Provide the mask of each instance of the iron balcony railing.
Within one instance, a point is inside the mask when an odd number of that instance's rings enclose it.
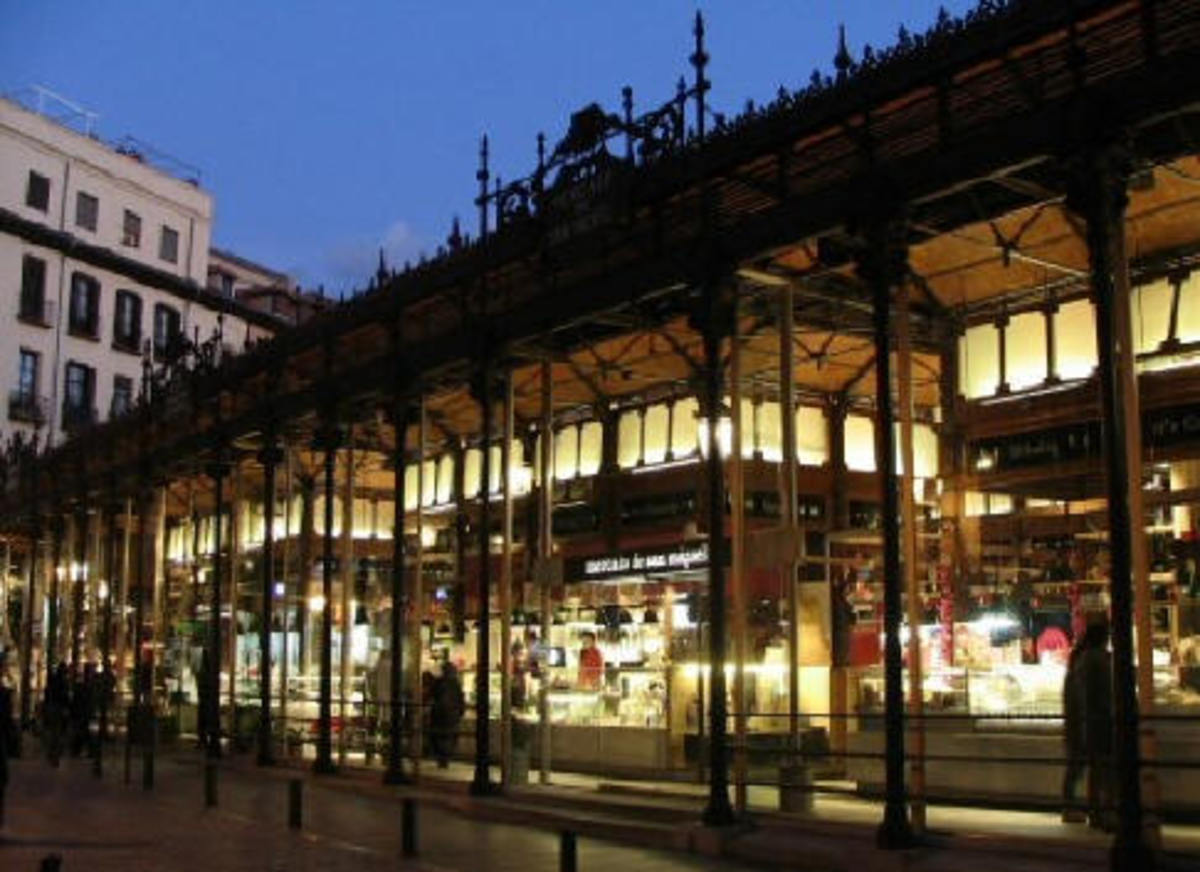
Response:
[[[9,392],[8,403],[8,417],[10,421],[29,423],[39,426],[46,422],[47,402],[45,398],[24,390],[17,389]]]
[[[90,405],[80,405],[64,402],[62,410],[62,426],[64,431],[73,432],[83,429],[96,423],[98,419],[97,409]]]

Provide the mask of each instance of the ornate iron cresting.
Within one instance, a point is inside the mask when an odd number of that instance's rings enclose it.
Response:
[[[476,204],[488,212],[493,237],[532,228],[557,238],[582,231],[615,217],[637,170],[676,160],[685,161],[704,143],[717,143],[756,125],[813,115],[843,106],[858,92],[866,93],[888,81],[928,73],[949,46],[973,33],[996,29],[1039,4],[1034,0],[982,0],[959,19],[942,8],[933,24],[923,32],[911,32],[901,25],[894,45],[880,50],[867,45],[856,60],[846,47],[844,31],[840,32],[832,75],[815,68],[807,84],[795,91],[781,86],[775,99],[763,105],[748,100],[742,112],[731,118],[712,109],[706,97],[709,90],[703,20],[698,14],[693,26],[694,47],[689,59],[694,73],[691,85],[681,76],[671,99],[640,115],[635,115],[632,88],[622,88],[620,112],[610,112],[593,102],[573,114],[565,134],[547,155],[545,135],[537,135],[536,166],[528,175],[482,192]],[[223,354],[224,344],[220,326],[206,339],[176,334],[158,351],[138,402],[125,412],[134,412],[140,403],[155,403],[160,410],[190,399],[195,402],[207,386],[221,382],[235,356]],[[377,271],[338,308],[349,310],[377,293],[386,293],[399,274],[413,280],[448,259],[470,255],[480,241],[462,232],[456,217],[447,240],[430,259],[422,254],[416,264],[406,262],[400,272],[390,268],[381,258]],[[1101,0],[1075,0],[1079,15]],[[267,340],[259,350],[269,358],[274,340]],[[50,440],[46,440],[33,449],[40,454]],[[143,356],[152,356],[149,342]]]

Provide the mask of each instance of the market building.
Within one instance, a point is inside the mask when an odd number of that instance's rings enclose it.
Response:
[[[486,139],[480,148],[478,232],[468,239],[457,224],[436,258],[397,273],[382,267],[365,293],[234,359],[157,382],[132,415],[38,457],[9,452],[3,520],[24,560],[23,595],[39,598],[23,631],[55,660],[89,643],[142,674],[133,691],[189,729],[201,697],[236,736],[241,709],[255,709],[258,755],[306,754],[318,769],[381,756],[391,781],[420,775],[431,729],[427,681],[452,664],[467,694],[458,752],[474,759],[477,794],[527,776],[563,769],[659,779],[692,772],[710,784],[705,822],[723,826],[745,811],[749,784],[778,784],[783,809],[806,808],[814,790],[882,796],[881,846],[907,846],[923,831],[925,805],[945,801],[1060,808],[1064,678],[1069,650],[1090,623],[1110,622],[1116,868],[1147,868],[1161,819],[1194,814],[1198,644],[1195,526],[1200,452],[1200,287],[1194,189],[1200,11],[1182,0],[993,3],[857,61],[840,45],[833,76],[728,120],[708,106],[703,23],[697,19],[691,76],[670,102],[639,115],[627,90],[619,113],[587,106],[525,179],[493,185]],[[85,503],[104,508],[103,547],[67,542],[55,521]],[[75,579],[72,607],[54,569],[70,554],[104,569]],[[136,609],[132,622],[111,622],[107,583]],[[25,665],[27,696],[39,673]]]

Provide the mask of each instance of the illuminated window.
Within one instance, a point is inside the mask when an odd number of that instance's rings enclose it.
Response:
[[[913,431],[914,478],[935,478],[938,473],[938,440],[932,425],[921,423],[914,423]],[[903,475],[905,471],[902,448],[902,427],[897,421],[894,425],[894,442],[897,474]]]
[[[1047,349],[1044,314],[1038,310],[1012,316],[1006,328],[1006,379],[1011,390],[1019,390],[1042,384],[1046,379]]]
[[[1168,337],[1170,312],[1172,303],[1173,290],[1167,279],[1163,279],[1133,290],[1131,304],[1132,308],[1131,316],[1134,344],[1137,353],[1156,351]]]
[[[454,500],[454,459],[452,454],[446,453],[438,461],[436,481],[436,503],[441,504],[446,504]]]
[[[570,479],[576,476],[578,469],[579,443],[579,435],[577,426],[571,425],[560,430],[555,434],[554,449],[554,479],[560,481]]]
[[[698,400],[690,397],[677,400],[672,407],[671,422],[672,429],[671,438],[671,453],[674,458],[679,459],[690,457],[695,455],[698,449]]]
[[[603,425],[598,421],[590,421],[581,425],[580,429],[579,452],[579,475],[583,477],[596,475],[600,470],[602,462],[603,440]]]
[[[489,455],[488,488],[489,494],[494,495],[499,494],[501,490],[502,474],[502,445],[498,444],[492,444],[488,447]]]
[[[999,379],[999,336],[997,328],[989,323],[969,328],[959,340],[959,391],[967,400],[994,395],[997,391]]]
[[[405,511],[415,511],[419,504],[418,485],[418,478],[419,470],[416,464],[411,464],[405,467],[404,478],[404,507]]]
[[[876,470],[874,423],[872,418],[861,415],[848,415],[845,420],[844,437],[844,453],[846,469],[854,471],[872,472]]]
[[[618,466],[623,469],[628,469],[638,466],[641,454],[641,415],[637,409],[623,412],[618,421]]]
[[[480,492],[482,455],[480,450],[476,448],[470,448],[464,454],[464,491],[463,498],[472,499],[478,496]]]
[[[369,538],[374,534],[373,513],[373,506],[371,500],[363,498],[356,498],[353,503],[353,537],[358,538]]]
[[[1183,282],[1180,288],[1177,321],[1176,337],[1180,342],[1188,343],[1200,340],[1200,276],[1193,272]]]
[[[829,458],[829,434],[826,413],[823,408],[812,406],[798,406],[795,415],[796,449],[799,463],[806,465],[821,465],[827,463]]]
[[[395,519],[394,502],[390,500],[381,500],[376,503],[375,524],[374,528],[376,537],[382,539],[393,539]]]
[[[783,457],[783,445],[781,404],[777,402],[763,402],[758,409],[758,440],[757,448],[765,461],[780,462]],[[743,441],[747,437],[743,434]]]
[[[433,459],[427,459],[422,465],[423,480],[421,484],[421,506],[426,507],[433,506],[436,498],[437,468],[437,461]]]
[[[666,458],[668,448],[670,415],[667,404],[657,404],[646,408],[644,417],[643,464],[650,465],[662,463]]]
[[[1054,318],[1056,367],[1058,377],[1064,379],[1086,378],[1092,374],[1097,363],[1097,355],[1094,306],[1088,299],[1079,299],[1059,306]]]
[[[743,459],[753,458],[757,447],[757,442],[755,422],[757,410],[750,399],[743,397],[740,404],[741,452]],[[732,432],[729,439],[732,445]]]

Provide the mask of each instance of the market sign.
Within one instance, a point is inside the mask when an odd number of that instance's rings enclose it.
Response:
[[[707,541],[668,548],[656,549],[642,549],[588,557],[570,558],[566,564],[566,579],[568,583],[603,580],[627,576],[675,573],[707,568],[709,563],[709,550]]]

